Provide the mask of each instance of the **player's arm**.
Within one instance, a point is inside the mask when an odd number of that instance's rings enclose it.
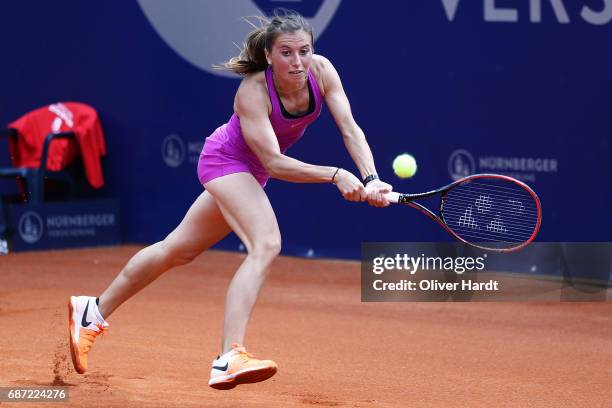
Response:
[[[343,88],[339,75],[329,60],[323,57],[319,56],[320,64],[320,70],[325,91],[325,99],[329,109],[343,137],[344,143],[355,164],[361,173],[362,179],[371,174],[376,174],[376,170],[373,157],[370,149],[368,145],[363,131],[357,124],[352,115],[350,104]]]
[[[287,156],[282,153],[268,116],[268,99],[267,92],[253,77],[244,79],[237,93],[234,108],[240,119],[241,128],[245,141],[258,158],[271,177],[292,182],[303,182],[320,183],[331,182],[333,176],[336,171],[337,167],[312,165]],[[361,201],[365,198],[361,184],[357,178],[348,172],[342,172],[342,176],[336,175],[335,182],[345,198],[354,201]]]
[[[354,119],[351,110],[350,104],[344,90],[339,76],[336,70],[329,60],[323,57],[319,56],[321,74],[325,92],[325,99],[329,109],[343,137],[344,143],[350,155],[360,172],[362,179],[372,174],[377,174],[372,153],[363,132]],[[368,188],[376,190],[379,194],[391,191],[392,187],[386,183],[376,180],[368,184]],[[388,205],[387,201],[378,197],[378,201],[383,205]]]

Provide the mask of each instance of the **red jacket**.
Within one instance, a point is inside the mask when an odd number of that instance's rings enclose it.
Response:
[[[95,188],[103,186],[104,182],[100,158],[106,154],[106,150],[104,137],[97,113],[92,107],[81,103],[71,102],[53,104],[37,109],[12,122],[8,127],[16,129],[19,134],[16,144],[11,138],[9,145],[13,167],[39,167],[45,138],[50,133],[73,131],[76,136],[76,141],[68,139],[57,139],[51,143],[48,154],[47,169],[54,171],[60,170],[71,164],[80,153],[82,157],[88,182]]]

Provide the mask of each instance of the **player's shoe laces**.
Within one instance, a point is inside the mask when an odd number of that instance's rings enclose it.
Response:
[[[81,375],[87,371],[88,355],[91,350],[95,338],[106,331],[109,325],[100,314],[97,306],[95,297],[81,296],[71,296],[69,303],[68,301],[69,317],[70,345],[71,356],[75,370]]]
[[[209,385],[216,389],[226,390],[234,387],[239,384],[253,383],[263,381],[273,376],[277,370],[277,366],[275,362],[270,360],[259,360],[245,350],[245,348],[235,343],[230,351],[218,357],[213,361]]]

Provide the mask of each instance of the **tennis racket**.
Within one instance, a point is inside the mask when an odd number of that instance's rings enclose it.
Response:
[[[507,176],[492,174],[476,174],[458,180],[436,190],[418,194],[403,194],[395,192],[387,193],[386,198],[392,203],[403,204],[417,209],[430,217],[457,239],[472,246],[482,249],[500,252],[505,252],[517,250],[527,245],[535,239],[541,224],[541,204],[535,192],[523,182]],[[439,195],[440,201],[437,214],[414,200],[416,200]]]

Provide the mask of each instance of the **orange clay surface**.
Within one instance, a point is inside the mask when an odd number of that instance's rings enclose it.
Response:
[[[360,265],[356,262],[302,259],[282,257],[275,262],[251,319],[246,348],[258,357],[274,359],[280,371],[267,382],[239,386],[231,391],[216,391],[207,386],[210,363],[219,351],[225,293],[230,277],[243,258],[243,254],[209,251],[189,265],[170,271],[117,310],[109,319],[110,331],[96,341],[85,376],[73,372],[67,339],[67,302],[70,295],[98,295],[140,247],[124,246],[111,248],[24,253],[0,257],[0,386],[14,387],[64,385],[70,388],[70,406],[95,407],[550,407],[612,407],[612,303],[360,303]],[[65,406],[60,404],[0,403],[0,406]]]

